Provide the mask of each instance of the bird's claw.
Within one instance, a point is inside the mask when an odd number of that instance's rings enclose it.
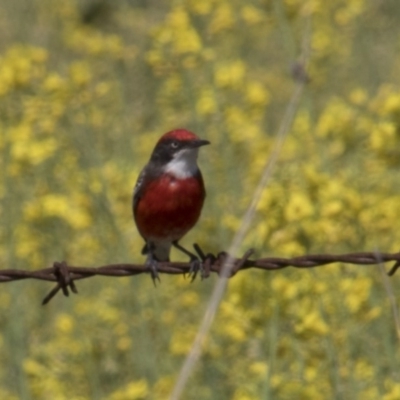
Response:
[[[197,276],[197,275],[200,271],[200,275],[201,279],[204,279],[204,269],[202,261],[200,261],[197,257],[191,259],[190,262],[189,276],[191,277],[191,282],[193,282]]]
[[[155,259],[151,258],[146,261],[146,266],[150,273],[154,285],[156,288],[157,279],[160,283],[161,281],[158,272],[158,267],[157,269],[158,263]]]

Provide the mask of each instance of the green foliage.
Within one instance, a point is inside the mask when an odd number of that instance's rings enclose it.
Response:
[[[252,195],[274,143],[276,133],[294,85],[288,71],[301,50],[304,33],[309,23],[311,55],[309,70],[311,79],[269,186],[264,190],[252,227],[241,250],[255,246],[259,256],[368,250],[397,251],[400,238],[395,222],[400,218],[400,92],[398,47],[400,35],[397,1],[337,0],[329,2],[318,0],[186,0],[174,2],[7,0],[0,5],[0,170],[0,257],[3,268],[38,269],[63,258],[73,265],[98,265],[123,261],[141,262],[141,240],[133,225],[130,208],[132,187],[158,136],[174,127],[187,127],[213,143],[199,157],[209,194],[201,221],[182,243],[199,242],[206,251],[216,252],[228,248]],[[353,398],[394,400],[400,398],[399,333],[379,268],[334,265],[314,270],[288,270],[270,273],[247,270],[231,280],[197,368],[183,398],[250,400],[264,398],[288,399]],[[57,297],[44,309],[39,304],[50,285],[31,281],[3,285],[0,295],[0,349],[3,360],[0,371],[0,397],[6,399],[167,399],[196,333],[216,277],[191,284],[181,277],[165,276],[156,291],[147,275],[133,278],[109,279],[95,278],[77,283],[81,294],[70,299]],[[391,281],[395,295],[400,288],[397,275]]]

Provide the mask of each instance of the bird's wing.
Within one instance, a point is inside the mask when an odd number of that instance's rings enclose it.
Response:
[[[144,168],[140,174],[135,185],[133,192],[133,200],[132,207],[133,205],[133,210],[134,212],[140,199],[142,197],[144,184],[146,176],[146,172]]]
[[[137,206],[141,197],[142,197],[145,184],[145,181],[148,174],[146,174],[146,170],[144,168],[139,175],[139,176],[133,190],[132,209],[133,213],[135,216],[136,208]],[[141,252],[143,254],[148,254],[148,247],[146,242]]]

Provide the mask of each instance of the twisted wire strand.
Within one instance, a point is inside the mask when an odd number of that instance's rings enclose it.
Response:
[[[221,252],[216,256],[209,254],[205,255],[196,244],[194,245],[202,260],[202,267],[201,274],[202,278],[206,278],[212,273],[225,274],[224,265],[228,261],[228,276],[232,277],[239,271],[252,268],[268,271],[275,271],[290,267],[305,269],[319,267],[334,263],[342,263],[360,265],[373,265],[390,262],[396,262],[387,273],[392,277],[400,266],[400,253],[362,252],[339,254],[321,254],[305,255],[291,258],[271,257],[256,259],[249,258],[254,254],[253,248],[249,250],[240,258],[234,258],[225,252]],[[52,267],[34,271],[11,269],[0,270],[0,283],[4,283],[26,279],[35,279],[58,283],[44,299],[42,304],[46,304],[61,290],[65,296],[69,296],[69,290],[77,294],[75,281],[96,276],[119,277],[131,276],[150,272],[146,265],[125,263],[113,264],[96,267],[85,267],[68,265],[65,261],[60,262],[55,261]],[[158,267],[159,274],[190,274],[193,281],[198,273],[190,270],[191,266],[189,262],[159,262]]]

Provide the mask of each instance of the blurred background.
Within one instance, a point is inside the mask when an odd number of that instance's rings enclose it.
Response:
[[[400,3],[395,0],[182,0],[178,1],[130,0],[3,0],[0,4],[0,256],[2,269],[41,269],[63,259],[72,265],[93,266],[122,262],[143,263],[142,244],[131,217],[131,190],[159,135],[182,126],[213,142],[202,151],[199,159],[208,193],[201,220],[182,242],[187,247],[197,241],[206,252],[227,250],[253,195],[295,85],[289,72],[305,47],[310,49],[308,84],[268,187],[264,190],[254,221],[239,253],[254,246],[257,257],[364,251],[399,252],[400,188]],[[400,398],[399,304],[400,276],[386,279],[381,266],[335,265],[309,270],[288,269],[276,272],[244,271],[231,279],[196,369],[185,390],[183,399],[374,399],[395,400]],[[161,284],[155,290],[148,275],[129,278],[95,278],[77,283],[79,295],[68,298],[59,295],[43,308],[40,301],[53,285],[44,282],[22,281],[0,286],[0,399],[103,400],[167,399],[199,326],[217,277],[191,283],[182,277],[163,275]],[[178,253],[171,254],[174,260],[186,260]]]

